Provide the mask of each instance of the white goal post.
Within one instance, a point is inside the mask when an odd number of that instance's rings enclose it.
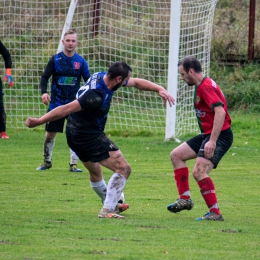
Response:
[[[217,0],[116,0],[103,1],[99,0],[55,0],[1,0],[0,5],[1,17],[0,24],[0,38],[12,55],[14,86],[9,89],[4,82],[4,99],[7,116],[7,128],[25,129],[25,121],[28,116],[38,117],[44,114],[48,108],[42,103],[39,87],[40,78],[49,58],[63,48],[60,44],[62,36],[68,28],[77,30],[79,38],[77,52],[88,61],[91,72],[106,71],[113,62],[121,60],[126,62],[133,68],[133,77],[145,78],[166,88],[176,98],[176,106],[170,109],[163,106],[162,101],[157,93],[143,92],[131,88],[121,89],[115,94],[108,119],[106,131],[116,131],[128,133],[139,133],[152,132],[158,134],[165,133],[165,140],[179,137],[198,130],[193,111],[192,100],[193,91],[180,81],[177,74],[177,61],[187,55],[194,55],[201,61],[205,74],[209,73],[211,30],[215,7]],[[4,64],[2,64],[2,75],[4,75]]]
[[[196,57],[202,64],[202,69],[205,75],[209,75],[210,67],[210,53],[212,29],[215,8],[218,0],[172,0],[170,30],[169,53],[168,87],[168,91],[176,97],[176,105],[173,109],[167,106],[165,140],[176,139],[181,136],[192,133],[199,133],[198,124],[194,112],[193,98],[194,88],[189,86],[178,77],[177,66],[178,61],[186,56],[191,55]]]

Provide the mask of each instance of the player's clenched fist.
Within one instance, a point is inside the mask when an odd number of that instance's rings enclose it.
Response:
[[[40,125],[40,119],[38,118],[33,118],[29,117],[26,121],[26,126],[30,128],[36,127],[36,126]]]

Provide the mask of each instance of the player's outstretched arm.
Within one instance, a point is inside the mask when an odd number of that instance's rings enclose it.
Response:
[[[76,112],[81,110],[81,107],[78,101],[76,100],[72,102],[65,105],[60,106],[52,110],[43,116],[39,118],[35,118],[29,117],[26,121],[26,126],[30,128],[34,128],[35,127],[46,123],[52,121],[65,117],[71,113]]]
[[[130,78],[128,82],[127,86],[132,86],[137,88],[141,90],[151,91],[158,92],[161,97],[162,97],[164,101],[164,105],[166,105],[167,100],[170,106],[174,105],[175,101],[174,99],[163,87],[152,82],[144,79],[136,78]]]

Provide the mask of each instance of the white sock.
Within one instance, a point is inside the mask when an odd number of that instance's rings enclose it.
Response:
[[[126,179],[120,174],[116,173],[114,173],[111,177],[108,183],[107,187],[107,191],[106,198],[104,202],[104,208],[114,211],[118,202],[118,201],[120,198],[122,191],[123,190],[126,183]]]
[[[49,139],[47,140],[45,136],[44,143],[43,153],[44,161],[46,161],[51,162],[52,158],[52,153],[54,146],[55,142],[55,138],[51,140]]]
[[[180,195],[184,196],[188,196],[191,197],[191,195],[190,191],[186,191]]]
[[[78,157],[74,151],[70,149],[70,165],[75,164],[77,164],[79,158]]]
[[[91,182],[90,180],[90,184],[92,188],[99,197],[101,198],[102,202],[103,203],[106,197],[107,190],[107,186],[103,178],[101,181],[97,182]]]
[[[126,203],[125,202],[125,196],[123,190],[121,194],[118,202],[122,204]]]
[[[218,203],[216,203],[210,207],[210,209],[214,208],[215,209],[219,209],[219,207]]]

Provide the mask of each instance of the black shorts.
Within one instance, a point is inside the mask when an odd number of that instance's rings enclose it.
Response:
[[[233,134],[231,128],[228,129],[223,131],[222,131],[219,136],[216,143],[216,148],[214,152],[214,156],[209,159],[214,164],[214,168],[217,168],[217,166],[221,159],[231,146],[233,141]],[[186,142],[197,155],[197,157],[201,157],[205,158],[204,153],[204,149],[205,143],[209,141],[210,137],[210,135],[201,135],[201,134],[192,138],[187,141]]]
[[[45,128],[46,131],[49,132],[58,132],[63,133],[64,126],[65,120],[66,119],[68,118],[66,117],[53,121],[46,123]],[[46,111],[48,112],[51,110]]]
[[[109,158],[109,151],[116,151],[120,149],[111,141],[111,140],[106,137],[105,133],[101,132],[102,133],[86,134],[79,133],[66,127],[66,132],[67,142],[69,146],[77,155],[82,162],[87,162],[89,161],[94,162],[98,162],[107,158]]]
[[[46,131],[49,132],[58,132],[63,133],[65,119],[67,118],[64,118],[54,121],[46,123],[45,128]]]

